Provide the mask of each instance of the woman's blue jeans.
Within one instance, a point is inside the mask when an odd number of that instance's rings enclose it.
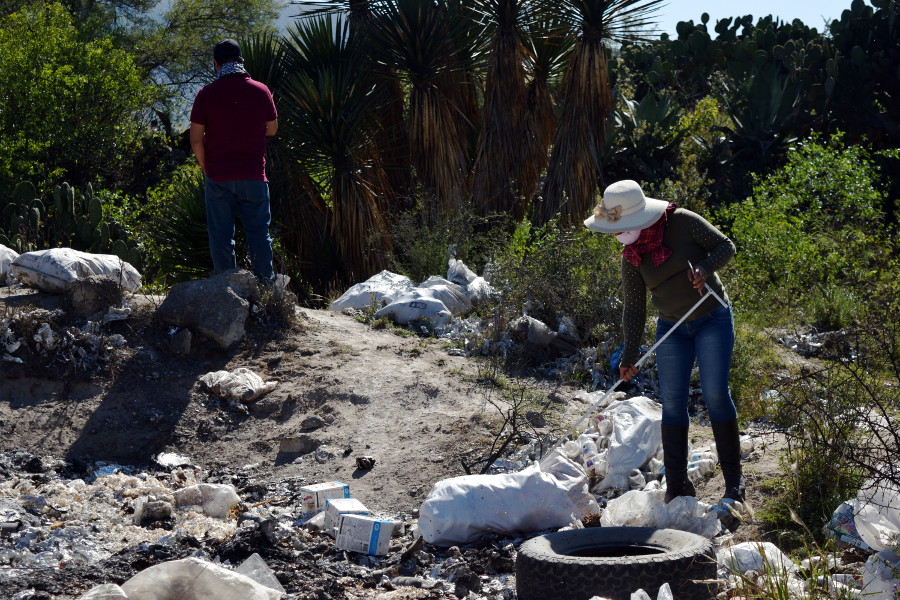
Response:
[[[272,242],[269,232],[271,218],[268,182],[255,180],[239,180],[223,182],[215,182],[207,177],[205,181],[206,210],[209,244],[215,274],[235,268],[236,262],[234,247],[235,215],[238,214],[246,234],[250,261],[252,271],[260,280],[274,281]]]
[[[734,325],[731,307],[720,307],[696,320],[684,321],[657,349],[657,367],[663,407],[662,425],[689,426],[688,407],[691,375],[695,359],[698,363],[702,393],[712,422],[732,421],[737,418],[736,409],[730,394],[728,384],[734,344]],[[657,321],[657,341],[661,338],[676,324],[659,317]]]

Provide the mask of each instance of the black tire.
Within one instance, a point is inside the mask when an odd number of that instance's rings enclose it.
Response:
[[[629,600],[632,593],[641,588],[655,599],[662,584],[668,582],[676,600],[708,600],[716,595],[715,579],[717,570],[712,542],[699,535],[678,530],[641,527],[600,527],[563,531],[535,537],[521,544],[516,561],[516,586],[519,600],[587,600],[596,595],[614,600]]]

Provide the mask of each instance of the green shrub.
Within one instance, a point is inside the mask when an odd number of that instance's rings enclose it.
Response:
[[[821,361],[805,368],[796,376],[786,379],[776,387],[775,402],[770,411],[770,420],[785,427],[788,447],[784,457],[785,476],[770,484],[772,495],[759,515],[768,527],[798,531],[796,522],[801,522],[820,540],[822,527],[842,502],[855,496],[867,479],[878,485],[900,485],[900,475],[895,471],[896,450],[900,445],[900,331],[896,313],[880,313],[886,322],[879,323],[863,317],[863,326],[853,328],[844,335],[834,336],[824,347],[825,354]]]
[[[620,246],[613,236],[593,233],[584,228],[562,229],[553,221],[536,230],[523,221],[517,228],[505,250],[496,257],[496,270],[491,283],[504,291],[504,300],[511,314],[517,315],[525,313],[555,328],[562,316],[571,318],[580,336],[588,344],[611,336],[620,337],[621,308],[614,300],[619,294],[621,284],[620,267]]]
[[[781,365],[775,349],[775,342],[751,324],[742,322],[743,314],[736,315],[735,344],[730,375],[730,385],[732,396],[738,409],[740,421],[750,421],[767,415],[770,408],[766,402],[764,394],[766,390],[772,388],[775,372]]]
[[[719,216],[730,224],[729,233],[738,247],[732,274],[735,282],[731,292],[736,303],[761,315],[771,315],[770,323],[790,314],[802,321],[841,327],[862,310],[863,290],[871,288],[897,248],[883,223],[884,194],[880,188],[879,173],[868,152],[863,147],[843,145],[837,134],[824,143],[814,136],[802,143],[789,156],[785,167],[757,182],[750,198],[721,210]]]
[[[415,282],[421,282],[431,276],[446,276],[449,258],[454,257],[463,261],[472,270],[479,273],[483,269],[492,248],[502,246],[506,238],[503,224],[491,224],[468,210],[461,210],[453,214],[444,215],[432,221],[420,207],[397,216],[389,225],[395,250],[390,266],[394,271],[407,276]]]
[[[19,11],[0,16],[0,113],[0,194],[25,178],[44,191],[63,179],[79,187],[89,182],[110,182],[122,174],[120,168],[133,154],[138,141],[148,133],[140,120],[140,113],[154,100],[154,90],[142,78],[132,56],[115,46],[109,37],[85,41],[64,6],[58,3],[31,3]]]

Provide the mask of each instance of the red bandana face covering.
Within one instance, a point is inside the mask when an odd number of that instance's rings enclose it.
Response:
[[[638,239],[633,243],[626,246],[623,250],[623,256],[633,266],[638,267],[643,255],[650,253],[654,266],[658,266],[671,256],[672,250],[662,244],[663,238],[668,217],[677,207],[677,203],[670,203],[661,217],[656,223],[642,230]]]

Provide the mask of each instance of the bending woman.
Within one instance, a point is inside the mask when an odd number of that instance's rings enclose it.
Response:
[[[698,214],[664,201],[645,197],[639,183],[624,179],[607,187],[600,203],[585,223],[590,230],[613,234],[624,246],[622,261],[624,348],[620,364],[620,377],[627,382],[637,373],[636,363],[646,320],[646,295],[649,288],[652,303],[658,312],[656,335],[658,341],[696,304],[707,285],[720,297],[728,300],[717,273],[735,255],[735,247],[731,240]],[[665,470],[667,503],[677,496],[695,496],[694,486],[687,474],[690,379],[695,359],[699,365],[700,386],[707,407],[725,483],[724,497],[743,502],[745,490],[740,461],[740,443],[736,409],[730,394],[728,382],[734,343],[733,315],[730,307],[723,306],[711,294],[657,349],[657,365],[663,413],[661,428]]]

